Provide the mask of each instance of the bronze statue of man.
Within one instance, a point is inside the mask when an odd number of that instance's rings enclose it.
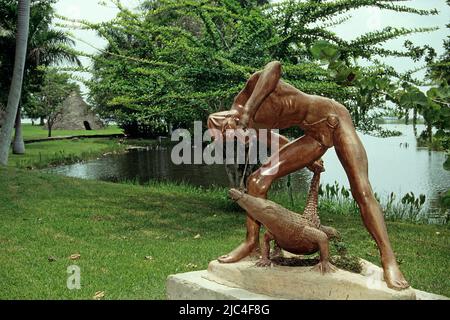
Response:
[[[349,113],[345,107],[333,100],[324,97],[306,94],[281,80],[281,62],[273,61],[266,65],[264,70],[255,73],[251,76],[242,90],[235,98],[231,110],[211,114],[208,119],[208,128],[218,130],[242,128],[264,129],[282,129],[298,125],[304,132],[303,136],[290,142],[286,137],[278,135],[279,149],[274,156],[278,157],[278,162],[268,161],[250,176],[247,181],[248,194],[265,199],[273,181],[288,174],[310,165],[321,157],[329,148],[334,146],[339,159],[345,170],[350,183],[352,194],[358,204],[365,226],[376,242],[380,252],[385,281],[389,287],[400,290],[409,286],[399,268],[390,243],[381,207],[375,198],[368,177],[368,162],[366,152],[356,132]],[[219,262],[229,263],[238,261],[259,249],[259,237],[260,223],[247,215],[247,239],[239,246],[228,254],[220,257]],[[269,133],[268,139],[273,138],[276,133]]]

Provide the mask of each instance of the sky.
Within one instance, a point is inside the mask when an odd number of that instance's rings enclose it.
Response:
[[[412,28],[423,27],[439,27],[439,30],[427,33],[417,34],[393,40],[386,43],[386,49],[401,49],[405,40],[409,39],[416,45],[423,45],[427,44],[434,48],[438,54],[442,54],[443,50],[442,42],[450,33],[445,25],[450,22],[450,9],[445,0],[409,0],[400,4],[421,9],[427,9],[436,8],[440,14],[433,16],[420,16],[412,14],[392,12],[370,7],[350,11],[344,15],[351,15],[350,19],[340,25],[333,27],[333,31],[346,40],[351,40],[364,33],[382,29],[387,26]],[[116,7],[108,1],[90,0],[59,0],[55,5],[56,13],[71,18],[97,22],[107,21],[113,18],[118,11]],[[106,42],[91,31],[79,30],[71,30],[76,42],[76,50],[91,53],[99,52],[94,48],[103,48]],[[400,58],[390,58],[383,60],[388,64],[393,65],[398,71],[402,72],[421,65],[420,63],[414,64],[410,59]],[[139,4],[140,0],[120,0],[125,7],[134,8]],[[87,58],[82,58],[83,65],[89,66],[90,62]],[[85,94],[87,90],[83,85],[82,90]],[[415,76],[422,77],[423,71]],[[106,6],[99,4],[106,1]]]

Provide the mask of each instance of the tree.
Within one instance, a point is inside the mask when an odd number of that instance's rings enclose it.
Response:
[[[21,129],[21,114],[22,108],[26,115],[32,118],[42,118],[42,115],[36,113],[29,101],[33,92],[37,92],[43,81],[43,69],[39,69],[40,66],[47,66],[65,61],[74,64],[81,65],[76,53],[72,50],[73,42],[66,31],[52,29],[51,25],[54,14],[54,10],[52,6],[56,0],[31,0],[31,8],[28,47],[25,66],[23,87],[15,124],[15,134],[13,144],[13,152],[21,154],[25,152]],[[15,20],[17,13],[17,1],[9,0],[0,0],[0,31],[0,45],[3,49],[0,53],[0,72],[5,75],[0,81],[0,104],[7,98],[2,96],[2,92],[7,92],[10,84],[12,73],[13,60],[15,47],[14,46],[15,39],[14,34],[16,29]]]
[[[444,53],[438,58],[429,61],[427,74],[433,86],[427,93],[430,103],[430,108],[440,111],[436,121],[432,124],[438,129],[438,134],[445,137],[446,143],[447,145],[443,147],[448,151],[450,148],[450,91],[449,87],[450,83],[450,36],[446,36],[448,37],[443,41]],[[450,5],[450,0],[447,0],[447,5]],[[447,24],[447,29],[450,29],[450,24]]]
[[[11,140],[11,136],[21,95],[25,63],[29,28],[30,10],[30,0],[19,0],[18,7],[17,30],[15,55],[14,70],[9,93],[4,123],[1,129],[0,136],[0,165],[7,166],[9,151]]]
[[[45,115],[48,132],[48,137],[51,137],[52,132],[52,128],[56,120],[61,116],[63,109],[63,102],[73,90],[80,90],[79,86],[69,81],[70,79],[70,74],[58,72],[54,69],[47,69],[45,73],[42,87],[40,91],[33,96],[33,103],[35,108],[43,115]]]
[[[444,52],[439,58],[429,62],[427,75],[432,81],[441,83],[445,81],[448,84],[450,84],[450,36],[446,36],[448,37],[443,42]],[[445,26],[450,30],[450,23]],[[450,0],[447,0],[447,5],[450,6]]]
[[[427,75],[434,85],[427,93],[427,96],[430,101],[429,107],[424,117],[431,118],[433,126],[438,129],[434,137],[438,141],[439,147],[443,149],[446,153],[446,160],[443,165],[444,170],[450,170],[450,90],[449,86],[450,82],[450,35],[443,42],[444,52],[439,58],[429,62]],[[441,197],[441,203],[446,209],[450,208],[450,188]],[[431,126],[431,121],[428,121],[428,127],[425,136],[428,139],[429,147],[432,147],[433,141],[433,136]],[[450,29],[450,24],[447,24],[447,29]],[[447,0],[447,4],[450,5],[450,0]]]
[[[254,1],[223,0],[209,1],[166,0],[145,2],[142,11],[131,12],[114,1],[121,11],[113,21],[100,24],[73,21],[98,32],[108,43],[107,48],[94,57],[93,78],[86,83],[90,90],[90,101],[102,116],[116,121],[127,130],[133,128],[139,132],[143,126],[165,131],[170,123],[175,127],[189,127],[193,120],[203,120],[212,112],[229,108],[231,101],[251,74],[271,60],[280,60],[283,64],[283,79],[305,92],[331,97],[348,106],[358,126],[367,131],[373,129],[368,112],[379,106],[380,95],[376,93],[375,86],[368,83],[381,73],[395,77],[395,71],[388,68],[363,68],[353,64],[354,59],[369,59],[375,64],[376,58],[382,56],[401,56],[416,59],[425,53],[424,49],[397,51],[384,49],[383,44],[388,40],[419,32],[434,30],[421,28],[414,29],[388,28],[366,34],[352,41],[346,41],[330,31],[330,27],[343,21],[335,16],[350,10],[366,6],[374,6],[395,11],[423,15],[435,14],[436,10],[420,10],[398,5],[394,1],[372,0],[343,0],[335,2],[315,1],[287,1],[261,6]],[[348,71],[347,75],[340,71],[332,77],[310,50],[319,41],[324,41],[339,49],[339,54],[333,62],[330,70],[342,69]]]
[[[392,90],[391,95],[405,111],[405,119],[410,111],[408,110],[413,110],[413,124],[415,125],[418,114],[422,115],[426,125],[426,129],[419,137],[419,142],[427,145],[431,148],[435,148],[442,149],[448,152],[450,145],[450,91],[449,84],[450,78],[449,74],[450,70],[450,43],[449,36],[443,41],[444,53],[438,58],[433,50],[426,56],[427,67],[426,82],[416,83],[412,83],[407,79],[403,79],[398,90]],[[428,87],[427,91],[422,90],[417,86],[420,85]],[[438,130],[433,135],[433,127]],[[411,43],[407,44],[412,47]],[[450,1],[446,2],[450,5]],[[446,25],[448,29],[450,25]]]

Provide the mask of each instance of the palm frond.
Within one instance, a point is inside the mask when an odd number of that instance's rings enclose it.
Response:
[[[49,29],[39,33],[36,33],[34,37],[30,41],[28,59],[35,65],[41,65],[39,64],[47,65],[55,63],[67,62],[81,66],[81,62],[78,58],[78,54],[72,48],[75,42],[69,35],[68,33],[62,30]]]
[[[63,44],[59,44],[53,45],[50,44],[40,48],[39,50],[34,51],[34,55],[39,56],[39,64],[49,66],[47,65],[58,64],[63,62],[67,62],[78,66],[82,66],[82,65],[75,50],[70,47]]]

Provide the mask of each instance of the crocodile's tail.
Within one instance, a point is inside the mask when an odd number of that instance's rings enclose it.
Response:
[[[318,197],[320,181],[320,176],[321,172],[325,171],[323,164],[323,161],[320,159],[311,164],[308,168],[314,172],[313,179],[312,177],[310,188],[307,199],[305,208],[303,213],[303,217],[313,223],[316,227],[320,227],[320,219],[318,213]]]

